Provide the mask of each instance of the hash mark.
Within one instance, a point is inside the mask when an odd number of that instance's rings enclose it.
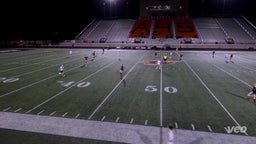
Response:
[[[177,122],[175,122],[175,123],[175,127],[177,130],[178,126]]]
[[[192,129],[194,132],[195,128],[194,124],[191,124]]]
[[[131,125],[134,121],[133,117],[130,121],[130,123]]]
[[[14,111],[15,113],[21,110],[23,108],[20,108]]]
[[[64,117],[69,113],[67,112],[63,114],[62,117]]]
[[[9,110],[10,109],[12,108],[10,107],[7,108],[2,111],[5,112]]]
[[[36,114],[39,115],[45,111],[43,110],[38,113]]]
[[[208,124],[207,127],[210,132],[212,132],[212,130],[210,126]]]
[[[55,114],[57,112],[55,111],[53,112],[48,116],[51,116]]]
[[[76,115],[75,118],[76,120],[80,115],[80,113]]]
[[[118,116],[116,119],[116,124],[118,122],[120,118]]]
[[[148,120],[145,120],[144,126],[145,125],[149,124],[148,123]]]
[[[102,116],[104,117],[100,120],[103,121],[104,121],[106,117],[107,116]]]

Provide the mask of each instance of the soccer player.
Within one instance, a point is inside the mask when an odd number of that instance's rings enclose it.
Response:
[[[120,79],[124,78],[123,77],[124,67],[122,63],[119,73],[120,71]]]
[[[228,63],[228,54],[225,54],[225,62]]]
[[[166,55],[164,55],[163,58],[165,65],[166,63],[166,62],[168,58],[168,56]]]
[[[65,76],[64,71],[64,65],[61,65],[59,68],[59,74],[63,76]]]
[[[174,136],[173,127],[174,126],[170,125],[167,127],[169,128],[168,135],[168,143],[166,144],[174,144]]]
[[[214,58],[215,52],[214,50],[212,53],[212,58]]]
[[[85,61],[84,66],[87,66],[88,60],[88,56],[85,56],[84,59]]]
[[[229,57],[230,62],[232,62],[233,54],[230,54],[230,59]]]
[[[157,66],[156,69],[160,69],[161,62],[158,58],[157,62]]]
[[[255,104],[256,102],[256,83],[253,87],[252,92],[253,96],[253,100]]]

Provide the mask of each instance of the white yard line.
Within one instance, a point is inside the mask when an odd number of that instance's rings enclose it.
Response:
[[[191,67],[184,59],[183,61],[192,72],[198,79],[206,89],[211,95],[218,103],[228,115],[233,121],[237,126],[241,126],[237,121],[225,107],[220,101],[208,87],[205,83],[199,76]],[[247,133],[244,134],[248,135]]]
[[[161,69],[160,76],[160,127],[164,126],[163,125],[163,96],[162,92],[163,86],[162,87],[163,79],[163,74],[162,76],[163,71],[162,68],[163,70],[162,65],[161,63],[161,66],[160,71]],[[161,52],[161,56],[162,58],[162,54]]]
[[[115,62],[113,62],[109,64],[107,65],[106,65],[100,69],[86,77],[75,83],[69,87],[65,89],[57,94],[49,98],[43,102],[34,107],[26,112],[27,113],[29,113],[34,110],[48,102],[60,95],[64,93],[78,84],[87,79],[100,72],[104,69],[108,67],[114,63]]]
[[[105,98],[99,105],[92,113],[88,118],[89,119],[91,119],[94,115],[102,106],[106,101],[118,87],[123,81],[123,80],[127,79],[126,78],[135,67],[144,57],[146,53],[144,53],[144,54],[133,66],[127,73],[123,78],[123,79],[119,81],[119,82],[112,90]]]
[[[232,77],[244,84],[251,88],[253,87],[246,82],[242,80],[228,72],[218,66],[214,64],[212,65],[214,66],[218,69],[222,71]]]
[[[41,71],[45,69],[47,69],[53,67],[58,66],[62,64],[69,63],[75,61],[79,59],[82,59],[80,58],[76,58],[76,59],[69,61],[67,61],[63,63],[63,62],[56,64],[55,64],[51,66],[46,67],[32,71],[25,73],[24,73],[17,75],[11,77],[18,77],[22,76],[36,72]]]
[[[8,95],[19,91],[32,86],[44,81],[45,81],[54,77],[58,76],[60,75],[56,74],[54,75],[53,75],[44,79],[40,80],[36,82],[25,86],[18,89],[12,91],[4,94],[2,95],[0,95],[0,98],[4,97]],[[81,67],[79,66],[72,68],[66,71],[67,72],[71,71],[75,69],[80,68]]]
[[[41,62],[37,63],[34,63],[22,66],[12,68],[0,71],[0,72],[4,72],[14,70],[20,68],[27,67],[32,65],[41,64],[46,62],[53,61],[59,59],[61,59],[66,57],[68,56],[63,56],[65,57],[57,58],[53,59]]]
[[[59,76],[59,74],[54,74],[56,75],[53,75],[44,79],[38,81],[33,83],[20,88],[12,91],[4,94],[0,96],[0,98],[4,97],[8,95],[19,91],[24,89],[35,85],[41,82],[45,81],[54,77]],[[65,72],[68,72],[78,68],[80,68],[80,66],[79,66],[72,68]]]

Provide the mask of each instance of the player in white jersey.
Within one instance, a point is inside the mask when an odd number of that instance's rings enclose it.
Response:
[[[64,71],[64,65],[61,65],[59,68],[59,74],[63,76],[65,76]]]

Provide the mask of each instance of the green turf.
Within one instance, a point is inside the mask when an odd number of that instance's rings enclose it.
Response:
[[[179,58],[175,51],[171,59],[178,62],[174,64],[164,64],[162,70],[158,70],[153,66],[144,64],[144,60],[152,60],[161,59],[164,54],[169,54],[169,51],[156,51],[159,54],[155,58],[154,51],[134,50],[106,50],[104,55],[100,49],[96,50],[97,56],[94,61],[89,61],[87,66],[81,67],[84,63],[83,57],[88,55],[91,60],[91,53],[95,50],[89,49],[74,49],[72,55],[68,55],[69,49],[37,49],[33,50],[0,54],[0,76],[2,82],[0,82],[0,110],[10,108],[6,111],[13,112],[19,108],[23,108],[18,113],[25,113],[36,114],[42,111],[41,115],[48,116],[54,112],[53,116],[60,117],[67,112],[66,117],[73,118],[79,114],[79,119],[88,119],[100,121],[105,117],[104,121],[134,124],[156,126],[166,126],[171,123],[177,124],[179,129],[187,129],[192,130],[192,123],[197,131],[210,131],[206,126],[210,126],[214,132],[225,133],[224,127],[238,125],[247,126],[249,135],[256,136],[256,128],[255,124],[256,114],[256,104],[252,103],[252,98],[246,95],[251,91],[251,87],[256,81],[255,73],[256,69],[254,52],[234,52],[234,63],[226,63],[224,58],[225,52],[217,51],[215,58],[211,58],[211,52],[207,51],[192,51],[182,52],[184,61],[178,61]],[[65,67],[65,77],[58,75],[58,68],[63,63]],[[122,63],[125,67],[124,80],[120,80],[119,70]],[[12,77],[19,78],[19,80],[11,83],[4,83],[4,80]]]

